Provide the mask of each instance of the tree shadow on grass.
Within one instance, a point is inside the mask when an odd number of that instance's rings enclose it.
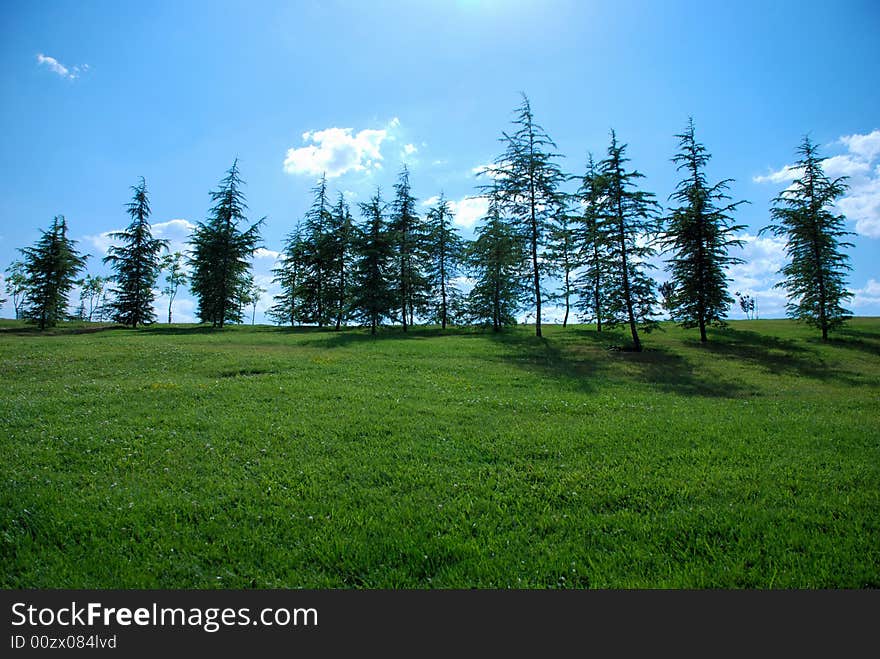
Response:
[[[801,341],[786,339],[749,330],[742,330],[728,327],[720,330],[713,330],[710,341],[704,344],[691,340],[685,344],[713,355],[730,359],[747,362],[775,375],[785,375],[811,378],[821,380],[837,379],[845,382],[856,383],[845,372],[828,365],[816,351]]]
[[[208,325],[182,326],[173,326],[156,324],[136,329],[136,331],[140,333],[152,335],[167,335],[171,336],[180,335],[198,335],[221,334],[225,331]]]
[[[492,339],[514,348],[500,358],[519,367],[552,377],[564,379],[583,391],[594,391],[603,380],[609,378],[617,384],[629,382],[648,385],[661,391],[691,396],[718,397],[740,397],[744,392],[739,384],[721,380],[713,376],[701,376],[687,359],[664,348],[647,348],[640,353],[620,347],[626,344],[621,333],[614,331],[599,332],[575,329],[567,337],[542,338],[513,334],[492,335]]]
[[[112,324],[96,326],[69,327],[59,326],[52,327],[41,330],[37,325],[29,326],[23,326],[4,328],[0,328],[0,335],[39,337],[66,336],[97,333],[117,329],[125,329],[124,325]]]
[[[836,331],[830,335],[827,345],[842,348],[861,351],[876,357],[880,357],[880,333],[843,328]]]

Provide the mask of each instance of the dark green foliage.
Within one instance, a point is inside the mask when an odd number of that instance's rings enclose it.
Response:
[[[54,325],[57,321],[66,318],[69,293],[77,282],[76,275],[85,265],[88,255],[82,255],[75,249],[76,241],[67,237],[67,225],[63,214],[55,217],[49,230],[44,231],[34,246],[20,250],[23,256],[24,272],[27,279],[27,298],[22,309],[23,317],[37,323],[41,330]]]
[[[823,340],[828,340],[828,332],[841,326],[851,316],[851,312],[843,307],[844,301],[853,297],[847,289],[846,272],[850,269],[849,258],[842,250],[853,245],[840,239],[852,233],[845,230],[845,217],[832,211],[833,204],[847,191],[846,176],[830,180],[824,172],[817,147],[805,136],[798,150],[800,157],[794,168],[802,174],[789,188],[774,199],[771,216],[775,222],[760,231],[787,237],[787,254],[790,260],[779,272],[786,278],[776,286],[786,288],[788,295],[787,313],[790,317],[804,321],[821,330]]]
[[[272,271],[275,276],[273,281],[279,284],[281,290],[273,299],[275,303],[266,314],[277,324],[289,324],[292,328],[301,321],[300,291],[302,274],[304,267],[304,246],[301,229],[298,224],[293,232],[287,236],[283,251],[280,256],[278,265]]]
[[[428,257],[426,275],[430,289],[429,310],[429,318],[445,329],[451,318],[458,315],[455,310],[461,309],[463,302],[461,290],[451,281],[458,276],[464,259],[465,245],[453,224],[453,213],[442,192],[437,204],[428,211],[426,222],[426,250]]]
[[[236,159],[217,190],[210,193],[214,204],[206,221],[198,223],[190,240],[192,273],[191,287],[198,300],[197,312],[201,322],[210,322],[212,326],[222,328],[227,321],[240,323],[241,317],[237,300],[240,281],[250,268],[248,259],[260,245],[259,229],[264,220],[260,220],[243,231],[239,228],[239,224],[248,220],[245,215],[246,205]]]
[[[323,176],[312,190],[313,202],[303,221],[302,266],[300,290],[302,321],[322,327],[328,323],[333,315],[336,300],[332,290],[331,281],[334,276],[331,251],[333,242],[330,235],[331,215],[326,182],[326,176]]]
[[[411,195],[408,167],[404,166],[394,187],[396,194],[391,206],[390,229],[393,238],[396,254],[396,280],[398,304],[403,331],[414,323],[416,309],[422,310],[427,302],[429,286],[423,270],[425,241],[425,228],[421,219],[416,212],[416,199]]]
[[[612,293],[609,289],[610,275],[613,265],[610,261],[611,234],[602,218],[607,214],[605,207],[609,201],[604,189],[605,183],[596,166],[592,154],[588,154],[587,168],[576,195],[581,207],[581,213],[573,216],[574,227],[574,239],[578,247],[578,259],[582,268],[575,280],[575,288],[578,298],[577,306],[580,315],[583,319],[596,324],[597,332],[602,332],[603,322],[610,317],[609,302]]]
[[[497,333],[507,326],[516,324],[516,316],[528,299],[529,287],[523,273],[528,271],[528,258],[524,238],[502,215],[500,199],[493,193],[489,198],[489,206],[487,214],[476,231],[477,238],[468,246],[468,262],[475,281],[467,300],[468,316],[471,323],[490,324]]]
[[[537,336],[541,336],[542,291],[542,279],[546,267],[542,264],[546,238],[551,226],[551,219],[557,212],[562,199],[559,187],[565,178],[555,161],[559,156],[555,144],[540,125],[536,124],[527,98],[523,93],[523,101],[516,111],[517,115],[513,123],[516,129],[512,134],[503,133],[501,140],[507,147],[486,172],[495,180],[505,212],[513,221],[526,242],[530,261],[530,276],[535,312],[535,330]]]
[[[355,291],[352,305],[355,316],[375,334],[382,321],[393,317],[397,299],[392,272],[395,268],[395,245],[390,231],[385,220],[386,206],[381,197],[381,193],[379,189],[369,203],[360,203],[359,208],[366,221],[357,238],[357,249],[358,257],[355,273]]]
[[[351,307],[354,290],[353,274],[354,270],[356,228],[350,210],[343,193],[339,193],[337,204],[333,208],[330,215],[327,256],[329,265],[329,302],[332,319],[335,319],[335,329],[338,330],[350,320],[352,311]]]
[[[172,306],[175,298],[180,286],[185,286],[189,279],[184,267],[184,258],[181,252],[174,252],[173,254],[169,254],[164,257],[161,264],[161,269],[167,271],[165,279],[166,287],[161,291],[169,298],[168,305],[168,323],[172,323]]]
[[[600,211],[598,231],[608,247],[608,261],[610,269],[606,277],[608,325],[628,323],[634,351],[642,351],[638,328],[649,331],[657,325],[652,308],[656,301],[655,284],[645,271],[652,266],[646,262],[655,252],[649,241],[661,230],[657,216],[659,205],[653,200],[654,194],[636,189],[636,181],[644,176],[637,171],[625,172],[624,165],[630,160],[624,156],[626,145],[618,144],[615,133],[612,129],[608,155],[599,165],[599,173],[603,180],[603,191],[607,198]]]
[[[132,223],[123,231],[111,233],[110,238],[121,243],[110,247],[103,261],[111,266],[115,273],[113,279],[115,300],[111,303],[114,321],[135,328],[139,325],[154,323],[156,318],[153,308],[154,295],[153,290],[161,268],[160,252],[168,246],[167,241],[153,238],[148,219],[151,213],[145,181],[142,177],[140,183],[132,188],[134,196],[126,208]]]
[[[730,236],[746,228],[742,225],[733,225],[730,213],[744,202],[726,203],[731,198],[725,193],[732,179],[726,179],[712,185],[708,184],[704,171],[711,157],[704,146],[695,139],[694,125],[691,118],[683,134],[676,135],[680,141],[680,152],[673,157],[679,171],[684,170],[686,177],[678,184],[675,192],[669,197],[680,205],[671,211],[663,240],[664,245],[674,256],[668,261],[676,293],[670,315],[685,328],[699,327],[701,343],[707,341],[706,327],[710,324],[721,324],[733,300],[728,291],[727,267],[744,261],[728,256],[730,247],[741,247],[743,242]]]

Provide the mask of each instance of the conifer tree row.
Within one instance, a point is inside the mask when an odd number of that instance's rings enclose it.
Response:
[[[608,326],[628,325],[634,351],[642,350],[641,333],[658,325],[654,316],[660,305],[684,328],[699,328],[701,343],[708,340],[707,327],[722,323],[734,300],[728,291],[730,266],[744,262],[729,252],[743,246],[744,225],[733,223],[732,214],[744,201],[730,202],[728,178],[711,184],[705,172],[712,156],[696,138],[693,120],[688,121],[672,161],[683,176],[669,199],[675,203],[663,220],[654,195],[638,188],[641,172],[628,170],[626,149],[612,129],[606,157],[597,163],[589,154],[586,170],[573,194],[562,191],[563,182],[573,180],[558,167],[556,146],[536,120],[524,94],[510,133],[501,133],[505,149],[485,171],[493,181],[480,187],[489,209],[476,228],[474,240],[464,241],[456,230],[453,206],[444,195],[420,218],[406,165],[399,174],[390,203],[383,201],[379,188],[369,202],[358,204],[362,220],[356,222],[342,192],[331,205],[326,174],[316,183],[310,208],[287,238],[273,272],[279,291],[266,315],[278,324],[330,326],[338,330],[354,321],[377,331],[381,325],[399,323],[405,332],[416,322],[436,323],[443,329],[461,322],[490,324],[496,332],[534,313],[535,333],[541,337],[544,303],[557,302],[563,328],[568,324],[572,307],[600,333]],[[262,289],[253,281],[250,259],[260,245],[260,228],[266,218],[249,225],[237,158],[211,196],[209,216],[192,231],[187,273],[181,252],[159,259],[168,242],[153,237],[149,220],[152,209],[143,177],[126,208],[131,220],[126,229],[109,234],[114,241],[103,261],[114,270],[112,303],[106,304],[106,278],[75,279],[87,259],[77,252],[60,215],[34,246],[20,250],[25,258],[8,267],[5,287],[17,314],[46,327],[66,317],[69,292],[76,286],[81,288],[79,318],[101,318],[109,305],[115,321],[135,328],[155,321],[154,290],[160,270],[167,270],[168,323],[178,288],[190,282],[200,320],[221,328],[228,322],[242,322],[246,306],[253,324]],[[771,212],[774,223],[760,230],[785,238],[789,261],[781,271],[788,294],[787,314],[820,328],[824,340],[851,315],[843,303],[853,295],[847,290],[846,220],[834,208],[847,189],[846,177],[831,180],[825,175],[816,146],[805,137],[794,170],[799,178],[775,199]],[[657,244],[666,249],[669,278],[659,290],[649,273]]]

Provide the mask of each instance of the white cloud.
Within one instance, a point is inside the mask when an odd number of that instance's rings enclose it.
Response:
[[[880,282],[871,277],[862,289],[853,289],[854,296],[851,303],[854,308],[862,308],[876,305],[880,305]]]
[[[173,219],[163,222],[152,224],[152,232],[154,237],[169,241],[169,250],[171,253],[176,252],[186,253],[189,248],[188,243],[195,225],[185,219]]]
[[[756,183],[765,183],[769,182],[776,183],[789,183],[795,180],[800,175],[801,171],[799,168],[790,165],[786,165],[778,171],[771,171],[766,175],[762,175],[754,176],[752,180]]]
[[[855,220],[855,231],[859,234],[871,238],[880,238],[880,165],[878,165],[870,175],[852,178],[849,182],[850,188],[848,192],[838,203],[840,210],[851,220]]]
[[[395,116],[383,129],[365,129],[355,133],[353,129],[333,127],[318,131],[308,131],[302,134],[303,142],[312,143],[299,148],[288,148],[283,165],[284,171],[293,175],[300,174],[319,177],[323,172],[330,178],[338,177],[350,171],[364,172],[368,173],[381,168],[383,159],[381,148],[383,141],[390,138],[390,132],[401,124]]]
[[[109,235],[121,230],[115,228],[114,230],[92,235],[87,235],[83,236],[82,240],[88,243],[98,252],[97,256],[102,257],[107,254],[110,247],[117,244]]]
[[[403,153],[406,155],[411,155],[417,152],[418,148],[414,145],[410,143],[403,146]]]
[[[757,236],[746,233],[736,237],[744,242],[742,252],[730,254],[743,259],[745,263],[730,266],[727,273],[731,280],[729,290],[733,293],[738,291],[752,296],[757,300],[757,311],[761,317],[781,317],[785,316],[786,292],[774,286],[782,279],[778,272],[786,261],[786,242],[784,238],[769,236]],[[745,318],[737,302],[729,311],[732,318]]]
[[[850,177],[862,175],[870,172],[870,163],[859,159],[851,155],[837,155],[826,159],[823,163],[823,170],[831,179],[843,176]]]
[[[472,197],[468,196],[458,200],[447,200],[449,207],[453,214],[453,223],[463,228],[472,229],[481,218],[485,217],[488,212],[488,200],[483,197]],[[439,201],[439,196],[435,195],[423,201],[422,205],[426,207],[434,207]]]
[[[877,161],[880,157],[880,129],[866,134],[855,134],[840,137],[835,143],[846,147],[847,153],[835,155],[826,159],[823,164],[823,169],[828,176],[834,178],[843,176],[847,177],[848,191],[837,203],[838,210],[854,223],[856,233],[871,238],[880,238],[880,165]],[[793,181],[799,174],[798,169],[789,164],[781,169],[766,175],[752,177],[755,183],[780,183]]]
[[[277,251],[271,250],[264,248],[258,248],[254,254],[254,259],[267,259],[274,263],[281,254]]]
[[[838,141],[846,146],[849,152],[869,161],[874,160],[880,153],[880,130],[874,130],[868,134],[857,134],[846,136],[842,136]]]
[[[184,219],[173,219],[164,222],[156,223],[151,225],[153,237],[169,241],[169,252],[179,251],[185,253],[188,249],[187,243],[195,225]],[[119,228],[97,234],[83,236],[82,240],[90,244],[97,252],[99,257],[106,255],[110,247],[119,243],[111,238],[111,234],[123,231],[125,228]]]
[[[38,53],[36,57],[38,65],[46,66],[49,70],[63,78],[73,80],[79,77],[81,73],[89,70],[89,65],[85,64],[78,66],[67,67],[53,57]]]

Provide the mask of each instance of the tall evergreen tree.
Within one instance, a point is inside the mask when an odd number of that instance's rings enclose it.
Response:
[[[355,292],[352,306],[359,318],[371,329],[371,333],[375,334],[383,319],[393,317],[393,310],[397,302],[396,287],[391,273],[395,268],[395,254],[394,241],[386,224],[385,215],[387,208],[381,197],[381,191],[377,189],[376,193],[370,201],[359,205],[361,212],[365,219],[365,223],[358,236],[358,257],[355,274]]]
[[[260,245],[260,229],[265,217],[244,230],[238,227],[243,222],[247,222],[245,197],[241,189],[242,183],[236,158],[217,190],[210,193],[213,204],[207,221],[197,223],[190,241],[192,247],[190,260],[192,266],[191,287],[198,300],[197,312],[201,322],[211,322],[214,327],[223,328],[226,321],[237,322],[241,320],[237,299],[239,282],[250,267],[249,259]]]
[[[576,194],[583,212],[574,216],[574,239],[578,247],[577,252],[582,269],[575,281],[575,288],[578,298],[577,307],[581,317],[589,322],[596,322],[597,332],[602,332],[603,321],[610,317],[609,305],[610,295],[609,284],[611,280],[609,274],[613,269],[610,256],[612,241],[608,223],[602,220],[607,214],[608,195],[605,190],[605,183],[594,161],[592,154],[588,154],[587,169]]]
[[[19,250],[23,256],[24,269],[27,280],[27,299],[22,310],[23,317],[38,323],[41,330],[53,325],[60,319],[65,319],[69,293],[76,283],[76,274],[84,268],[88,255],[82,255],[75,248],[76,242],[67,236],[67,225],[63,214],[55,217],[48,231],[41,231],[42,235],[33,246]]]
[[[353,287],[353,266],[356,230],[350,210],[343,193],[339,193],[338,200],[330,214],[328,250],[328,262],[330,266],[330,294],[335,325],[337,332],[350,318]]]
[[[425,236],[423,222],[416,212],[416,199],[412,196],[407,166],[405,164],[394,187],[395,197],[391,206],[390,226],[396,251],[396,282],[398,290],[398,303],[404,333],[414,321],[415,309],[423,307],[427,296],[428,285],[423,270]]]
[[[178,251],[164,257],[161,264],[161,268],[166,271],[165,281],[166,285],[162,290],[163,294],[168,297],[168,323],[172,324],[172,309],[173,303],[180,286],[185,286],[188,282],[188,276],[184,264],[184,257],[182,253]]]
[[[426,272],[434,315],[444,331],[449,323],[452,309],[460,307],[461,291],[451,282],[459,273],[464,256],[464,244],[453,223],[453,213],[442,192],[437,204],[429,210],[426,220],[426,246],[428,257]]]
[[[634,351],[642,351],[638,328],[648,331],[657,326],[652,307],[656,303],[655,284],[645,271],[652,266],[645,261],[656,253],[650,242],[660,231],[658,216],[659,208],[653,194],[636,189],[636,181],[644,176],[637,171],[625,171],[624,165],[630,160],[624,156],[626,145],[617,142],[613,129],[607,157],[598,165],[608,203],[603,204],[599,222],[599,232],[606,235],[609,248],[608,261],[612,268],[607,275],[609,325],[627,323],[631,332]]]
[[[300,286],[302,300],[303,322],[314,323],[322,327],[329,321],[335,301],[331,285],[333,275],[331,259],[331,240],[330,231],[331,215],[325,174],[312,189],[313,201],[303,220],[303,268]]]
[[[805,136],[798,152],[800,157],[794,168],[801,174],[789,188],[775,198],[770,217],[777,223],[765,227],[760,231],[788,237],[786,251],[790,260],[779,272],[786,278],[776,286],[786,288],[788,296],[787,312],[790,317],[804,321],[821,330],[823,341],[827,341],[829,331],[841,326],[851,316],[851,312],[843,307],[844,301],[853,297],[847,289],[846,272],[851,269],[849,258],[842,250],[853,245],[841,239],[853,233],[845,230],[845,216],[833,213],[833,204],[847,191],[846,176],[832,180],[825,174],[817,147]]]
[[[298,224],[293,232],[287,236],[277,267],[272,270],[274,277],[273,281],[279,284],[280,292],[273,299],[275,303],[267,313],[277,324],[288,324],[293,327],[301,321],[301,310],[300,297],[302,273],[304,269],[304,247],[301,228]]]
[[[723,322],[727,310],[734,301],[728,291],[727,267],[744,261],[727,255],[730,247],[742,247],[742,241],[732,237],[736,232],[744,230],[745,226],[732,224],[731,214],[743,201],[728,203],[729,197],[726,192],[732,179],[725,179],[713,184],[708,183],[704,170],[711,157],[704,145],[695,140],[694,120],[690,119],[684,133],[678,135],[680,151],[672,158],[678,170],[687,174],[669,197],[680,205],[671,211],[663,240],[664,246],[674,254],[668,262],[675,289],[671,317],[686,328],[699,327],[701,343],[707,341],[706,326]]]
[[[497,183],[506,212],[513,220],[526,241],[530,259],[530,274],[535,310],[535,330],[537,336],[541,337],[542,289],[542,254],[552,218],[558,211],[561,198],[559,188],[565,178],[555,160],[560,157],[553,142],[542,127],[535,122],[528,98],[523,93],[523,101],[517,109],[517,115],[513,123],[516,128],[511,134],[503,133],[501,140],[506,146],[505,150],[486,171]]]
[[[523,273],[528,270],[528,258],[523,237],[502,214],[501,203],[497,194],[490,194],[487,214],[476,230],[476,239],[467,246],[467,259],[475,280],[467,300],[468,315],[473,322],[491,324],[494,332],[500,332],[505,326],[516,324],[516,314],[522,309],[529,294],[529,287]]]
[[[124,231],[111,233],[110,237],[121,244],[109,247],[103,262],[110,265],[115,272],[113,279],[115,299],[112,304],[114,321],[135,328],[140,324],[149,324],[157,320],[153,308],[154,294],[153,290],[161,267],[160,253],[169,246],[167,241],[153,238],[150,224],[148,220],[151,213],[145,182],[142,176],[139,184],[131,188],[134,194],[126,209],[132,221]]]

